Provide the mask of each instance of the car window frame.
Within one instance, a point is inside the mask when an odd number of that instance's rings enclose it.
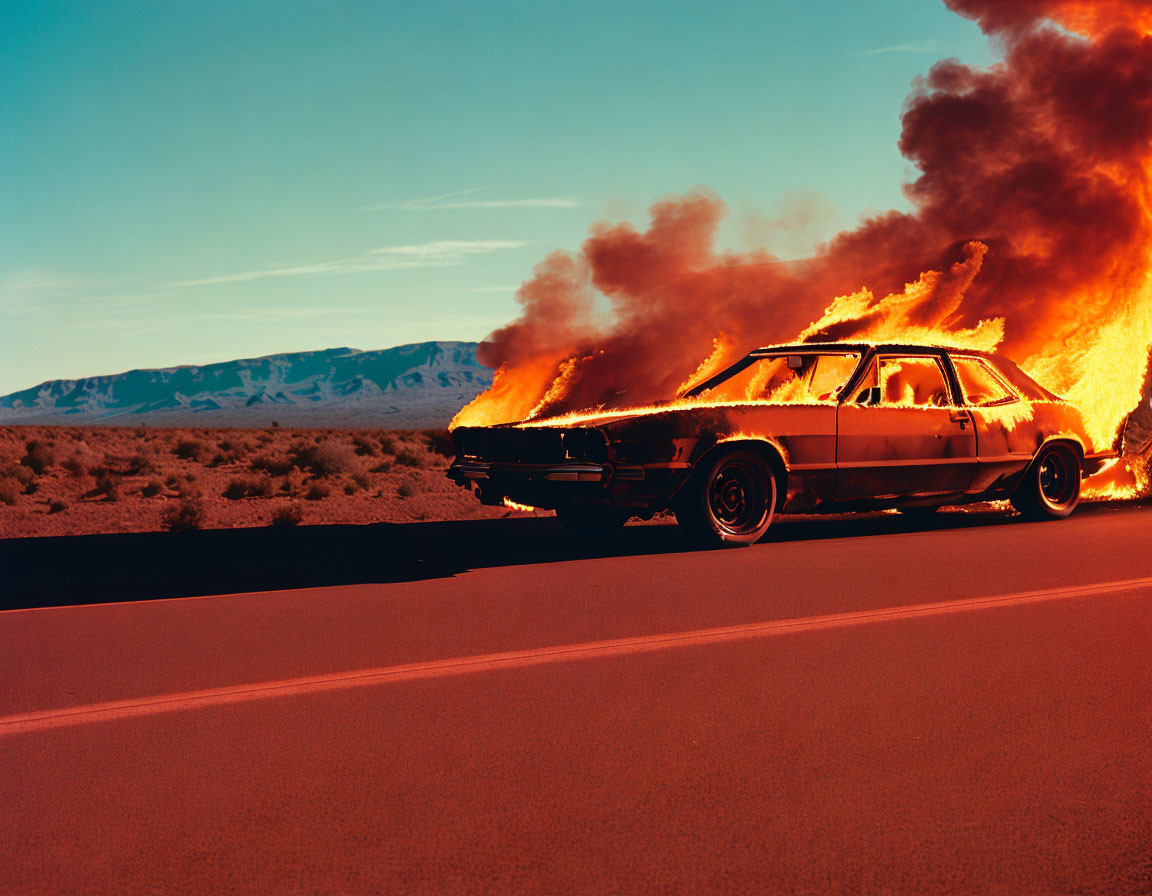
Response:
[[[778,350],[754,351],[712,377],[690,388],[681,395],[682,399],[697,399],[706,391],[713,389],[741,373],[753,364],[762,360],[785,358],[790,355],[849,356],[857,356],[856,365],[836,393],[834,398],[824,403],[836,406],[843,401],[846,390],[860,375],[862,363],[874,355],[873,351],[857,345],[849,345],[841,350],[823,346],[809,350],[801,346],[792,346]]]
[[[1002,407],[1022,400],[1021,396],[1008,379],[989,359],[981,355],[961,352],[949,353],[949,361],[953,366],[953,371],[961,402],[959,406],[976,409]],[[996,401],[983,404],[978,404],[968,401],[959,374],[954,365],[957,360],[975,362],[991,375],[992,379],[1007,393],[1007,397]]]
[[[919,409],[930,408],[955,408],[964,406],[956,400],[959,387],[958,377],[954,380],[954,372],[944,362],[943,353],[928,352],[916,353],[877,350],[872,357],[872,363],[876,366],[878,386],[879,384],[879,368],[882,361],[889,360],[932,360],[936,365],[946,389],[950,400],[950,404],[942,405],[927,404],[923,405],[908,405],[907,407]],[[891,408],[906,407],[902,405],[885,404],[881,395],[881,401],[874,405],[859,405],[864,407]]]

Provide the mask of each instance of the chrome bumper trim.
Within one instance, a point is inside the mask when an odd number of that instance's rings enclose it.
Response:
[[[489,480],[493,474],[502,474],[518,475],[558,482],[602,482],[609,477],[609,468],[601,465],[591,464],[536,465],[526,464],[509,464],[470,462],[454,464],[449,471],[449,476],[476,481]]]

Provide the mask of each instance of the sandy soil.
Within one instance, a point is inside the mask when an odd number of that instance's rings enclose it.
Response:
[[[451,450],[447,433],[440,431],[370,431],[270,429],[176,429],[101,427],[18,426],[0,428],[0,537],[17,537],[158,531],[200,514],[199,528],[268,527],[277,516],[289,524],[400,522],[533,515],[501,508],[482,507],[472,493],[451,483],[445,476]]]

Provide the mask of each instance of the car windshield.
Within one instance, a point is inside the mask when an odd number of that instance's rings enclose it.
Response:
[[[738,370],[721,382],[693,395],[697,400],[711,402],[751,402],[777,404],[803,404],[836,402],[839,392],[859,363],[860,353],[798,353],[757,357],[748,366]]]

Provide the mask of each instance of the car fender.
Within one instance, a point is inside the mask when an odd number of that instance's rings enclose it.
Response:
[[[776,481],[776,511],[781,510],[787,494],[788,467],[786,459],[787,454],[783,447],[773,439],[735,435],[719,439],[698,453],[692,461],[691,470],[670,497],[670,503],[674,503],[677,496],[695,477],[698,471],[708,464],[719,452],[737,449],[745,449],[753,451],[763,456],[770,466]]]
[[[1063,446],[1071,448],[1075,453],[1081,467],[1082,477],[1086,475],[1085,466],[1086,449],[1080,438],[1073,434],[1058,434],[1047,438],[1038,446],[1024,472],[1025,474],[1034,467],[1038,458],[1046,448],[1057,446]]]

